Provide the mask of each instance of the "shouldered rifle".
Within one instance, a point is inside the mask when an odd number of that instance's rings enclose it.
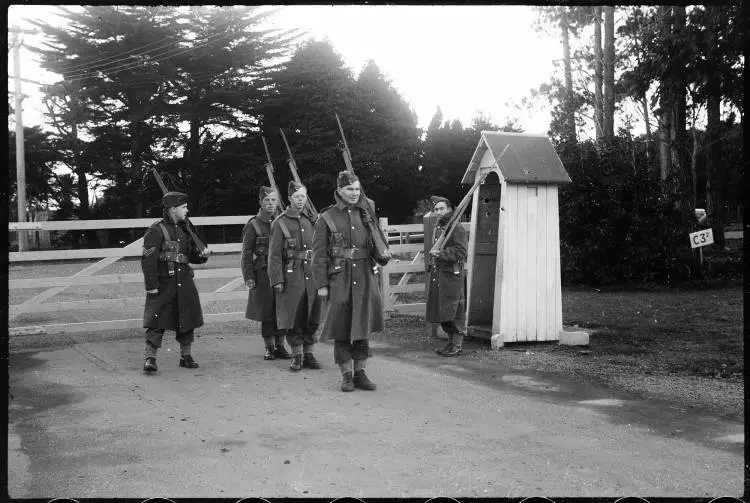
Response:
[[[366,217],[364,222],[370,229],[374,244],[377,262],[383,265],[387,263],[391,257],[387,239],[381,228],[373,206],[365,194],[363,186],[360,191],[362,196],[358,205],[364,209]],[[335,114],[342,140],[342,152],[347,171],[354,172],[351,155],[345,136],[343,128],[337,114]]]
[[[270,155],[265,138],[261,136],[267,158],[267,163],[265,164],[265,168],[267,173],[268,179],[272,189],[277,193],[278,201],[278,205],[281,212],[285,211],[285,207],[283,202],[281,193],[278,188],[273,174],[274,170]]]
[[[298,173],[296,163],[286,137],[282,129],[279,129],[289,155],[288,162],[293,178],[296,183],[302,183]],[[305,211],[308,217],[314,223],[318,217],[318,213],[308,195],[305,205]]]
[[[207,244],[199,236],[195,227],[190,220],[186,217],[186,228],[191,237],[198,248],[199,252],[203,253],[207,248]],[[161,177],[159,173],[156,169],[152,167],[150,169],[160,188],[163,194],[167,194],[168,190]]]
[[[460,219],[468,206],[472,196],[479,187],[486,177],[487,173],[477,178],[473,185],[456,208],[455,209],[442,234],[435,242],[430,250],[430,254],[433,252],[442,252],[443,248],[455,229],[458,224],[459,226]],[[434,261],[434,257],[430,257],[430,260]]]

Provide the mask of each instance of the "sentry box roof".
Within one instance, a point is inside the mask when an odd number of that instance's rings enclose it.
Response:
[[[462,184],[474,184],[476,173],[485,154],[489,150],[494,160],[490,165],[496,164],[505,182],[510,183],[524,183],[528,184],[539,183],[558,184],[572,182],[549,139],[546,135],[489,131],[482,131],[480,140],[462,180]]]

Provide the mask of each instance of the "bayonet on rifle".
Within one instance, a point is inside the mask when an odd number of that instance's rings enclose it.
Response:
[[[288,162],[293,178],[296,183],[302,184],[293,155],[286,137],[282,129],[280,129],[280,132],[289,155]],[[305,206],[305,208],[308,218],[314,223],[318,219],[318,214],[308,194]]]
[[[261,136],[267,158],[267,162],[265,167],[271,188],[277,193],[278,205],[281,212],[285,211],[285,207],[283,202],[281,193],[278,188],[273,174],[274,170],[270,155],[265,138],[266,137]]]
[[[335,114],[338,125],[340,132],[343,144],[342,150],[344,161],[348,171],[354,173],[351,154],[348,146],[342,125],[337,114]]]
[[[207,244],[197,235],[197,230],[190,220],[186,217],[186,228],[191,237],[201,253],[207,248]],[[159,173],[156,169],[152,167],[150,169],[160,188],[163,194],[169,192],[161,177]]]

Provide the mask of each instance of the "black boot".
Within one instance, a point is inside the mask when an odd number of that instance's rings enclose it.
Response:
[[[274,354],[275,358],[282,359],[291,359],[292,355],[287,351],[282,342],[281,344],[277,345],[274,351]]]
[[[299,354],[294,354],[296,355],[293,355],[290,363],[290,367],[289,367],[291,371],[299,371],[302,369],[302,365],[303,355]]]
[[[198,363],[194,361],[191,355],[185,355],[180,358],[179,366],[182,367],[194,369],[199,367]]]
[[[303,367],[309,369],[321,369],[322,365],[317,361],[313,353],[304,353],[303,358]]]
[[[272,347],[267,346],[265,350],[264,359],[265,360],[275,360],[276,356],[275,355],[275,348],[271,346]]]
[[[158,369],[156,362],[156,358],[154,357],[149,357],[145,359],[143,370],[146,372],[156,372]]]
[[[437,348],[435,349],[436,353],[440,355],[444,355],[445,352],[450,350],[452,346],[452,344],[453,343],[449,342],[442,348]]]
[[[354,371],[353,381],[355,387],[360,389],[367,390],[376,390],[376,384],[369,380],[365,373],[364,369]]]
[[[352,372],[347,372],[343,374],[343,378],[341,386],[341,390],[345,392],[349,392],[354,391],[355,385],[353,379]]]
[[[462,346],[459,344],[451,344],[451,347],[445,351],[440,354],[444,357],[455,357],[460,355],[462,351]]]

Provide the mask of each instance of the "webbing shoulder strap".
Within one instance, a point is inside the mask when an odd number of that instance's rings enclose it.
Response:
[[[253,217],[250,221],[250,222],[256,233],[256,235],[262,236],[263,234],[262,230],[258,224],[255,217]]]
[[[325,212],[320,215],[324,220],[332,233],[336,233],[338,232],[336,227],[328,212]]]
[[[158,225],[161,230],[165,241],[170,241],[170,237],[166,227],[163,223],[160,222]]]
[[[279,219],[278,222],[283,234],[286,239],[291,239],[291,235],[289,230],[285,224],[284,224],[283,220]]]

